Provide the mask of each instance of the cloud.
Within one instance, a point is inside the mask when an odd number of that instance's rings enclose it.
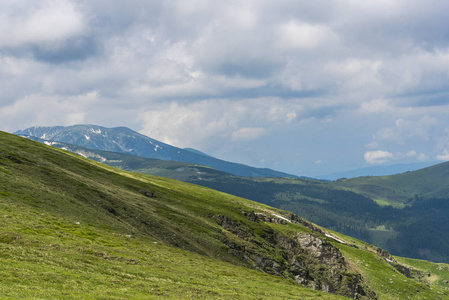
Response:
[[[425,161],[428,160],[429,157],[425,154],[423,153],[419,153],[414,150],[411,150],[402,155],[401,156],[407,157],[416,158],[421,161]]]
[[[253,140],[259,138],[264,135],[265,135],[266,131],[264,128],[259,127],[257,128],[241,128],[236,131],[232,132],[231,136],[231,140],[236,141],[246,141]]]
[[[267,126],[273,129],[282,128],[295,121],[296,115],[293,107],[283,106],[281,100],[269,99],[254,99],[235,101],[230,104],[228,100],[207,100],[183,105],[175,101],[168,104],[161,103],[156,107],[150,108],[139,113],[139,119],[143,124],[141,132],[167,143],[183,147],[192,147],[200,142],[204,145],[219,143],[224,140],[231,143],[259,139],[270,131],[262,126]],[[248,126],[256,124],[261,126]]]
[[[96,41],[89,37],[81,36],[83,37],[76,37],[67,39],[63,42],[48,46],[48,45],[32,47],[32,51],[33,55],[37,60],[46,62],[51,63],[64,63],[72,61],[81,61],[86,59],[92,56],[97,54],[100,50],[98,45]]]
[[[280,25],[279,28],[280,41],[283,46],[290,50],[306,49],[307,50],[315,48],[337,38],[336,34],[332,32],[329,28],[323,25],[319,25],[304,23],[298,23],[295,21],[291,21]]]
[[[30,3],[31,2],[23,1],[4,1],[0,6],[0,19],[2,24],[0,27],[0,47],[15,47],[24,45],[46,43],[59,41],[82,34],[86,29],[86,21],[83,15],[73,2],[64,0],[42,1]]]
[[[436,118],[428,115],[424,115],[418,119],[411,119],[407,120],[402,118],[395,120],[395,126],[391,127],[387,127],[382,129],[373,136],[374,141],[393,141],[399,144],[403,144],[413,139],[417,139],[425,141],[429,140],[432,129],[439,125],[439,120]]]
[[[407,159],[412,158],[416,159],[420,161],[426,161],[430,158],[426,154],[418,152],[414,150],[410,150],[406,152],[400,152],[392,153],[387,151],[379,150],[374,151],[369,151],[365,153],[364,157],[365,161],[369,164],[382,164],[393,160],[398,161],[402,159]]]
[[[171,102],[168,107],[164,104],[159,104],[159,108],[154,107],[150,109],[143,111],[139,114],[139,118],[143,124],[141,132],[164,142],[181,147],[192,147],[201,143],[204,145],[214,144],[219,140],[230,140],[233,132],[238,130],[242,125],[242,119],[251,117],[247,106],[241,103],[236,103],[230,106],[226,101],[207,101],[184,105],[179,104],[175,102]],[[209,143],[205,143],[206,139]]]
[[[393,158],[393,154],[387,151],[379,150],[375,150],[377,151],[369,151],[364,154],[364,158],[367,163],[370,164],[382,164]]]
[[[388,101],[383,99],[375,99],[377,100],[372,100],[368,102],[365,102],[361,103],[360,109],[361,113],[369,114],[376,113],[383,113],[387,112],[390,108],[389,104],[388,106]]]
[[[367,162],[361,155],[367,150],[388,149],[395,157],[376,158],[368,155],[370,161],[394,160],[411,161],[444,155],[448,140],[444,129],[448,128],[449,32],[447,17],[449,2],[440,0],[418,1],[291,1],[218,1],[200,0],[172,1],[135,0],[110,2],[105,0],[52,0],[34,1],[19,0],[0,2],[0,129],[15,130],[31,125],[54,123],[85,122],[129,126],[153,137],[180,146],[194,146],[212,154],[228,148],[227,158],[251,162],[255,156],[269,164],[285,162],[277,167],[300,173],[305,169],[312,173],[322,167],[342,168],[346,165],[361,167]],[[278,144],[290,146],[280,154]],[[268,146],[264,141],[269,138],[274,142]],[[89,101],[81,100],[95,92]],[[259,145],[250,151],[248,144]],[[318,159],[327,163],[315,164]]]
[[[38,124],[44,126],[67,125],[79,124],[85,122],[87,113],[86,108],[91,103],[95,101],[99,95],[94,91],[83,95],[56,97],[48,97],[40,95],[31,95],[23,98],[8,106],[0,107],[0,117],[3,121],[3,126],[11,129],[11,131],[15,130],[17,122],[21,124],[23,129]]]
[[[444,149],[442,153],[436,156],[437,159],[441,161],[449,161],[449,151],[448,149]]]

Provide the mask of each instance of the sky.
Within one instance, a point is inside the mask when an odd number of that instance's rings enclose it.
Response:
[[[179,147],[191,147],[218,158],[305,176],[314,176],[370,166],[449,160],[449,2],[445,0],[333,0],[275,0],[216,1],[208,0],[153,1],[149,0],[1,0],[0,5],[0,130],[11,132],[33,126],[92,124],[108,127],[125,126],[158,140]]]

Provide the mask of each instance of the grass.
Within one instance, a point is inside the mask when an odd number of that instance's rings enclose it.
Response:
[[[382,207],[389,206],[393,207],[394,208],[403,209],[406,205],[402,203],[394,202],[385,198],[373,198],[373,202],[374,200],[378,205]]]
[[[241,209],[250,210],[255,208],[264,210],[270,208],[246,200],[174,180],[123,171],[71,154],[7,134],[0,134],[0,215],[5,221],[0,223],[0,289],[3,298],[66,299],[145,299],[152,298],[177,299],[270,299],[325,298],[332,299],[337,297],[303,287],[290,280],[246,268],[251,266],[229,253],[229,249],[223,242],[223,232],[212,217],[217,214],[228,215],[242,222],[250,222],[241,214]],[[145,197],[145,190],[154,193],[155,197]],[[237,239],[228,233],[231,239]]]
[[[284,260],[279,247],[262,239],[265,233],[293,236],[299,232],[310,232],[309,228],[289,223],[285,225],[250,221],[241,213],[251,211],[283,215],[288,213],[261,204],[202,187],[170,179],[123,171],[8,134],[0,133],[0,248],[0,292],[3,299],[29,298],[34,299],[291,299],[343,299],[342,297],[313,290],[296,284],[292,279],[279,277],[256,271],[250,261],[244,261],[233,255],[224,241],[230,241],[263,257]],[[370,288],[382,299],[404,299],[407,295],[415,299],[443,299],[448,296],[440,280],[449,276],[447,268],[437,271],[437,265],[430,263],[426,266],[437,279],[429,283],[433,289],[422,283],[406,278],[375,254],[372,246],[354,239],[329,231],[333,235],[357,246],[351,247],[321,236],[340,249],[350,267],[348,271],[360,273]],[[255,233],[247,240],[221,228],[214,218],[218,215],[227,216]],[[407,264],[416,265],[415,261],[403,261]],[[145,192],[153,193],[154,197],[145,196]]]
[[[442,163],[436,165],[415,171],[406,173],[388,176],[377,176],[361,177],[336,181],[333,185],[347,188],[353,191],[362,193],[375,200],[380,205],[389,205],[398,208],[402,208],[406,205],[410,205],[416,198],[433,198],[446,198],[449,194],[449,190],[448,186],[449,182],[449,172],[448,163]]]
[[[436,286],[445,290],[449,290],[449,273],[448,275],[449,268],[449,264],[439,263],[438,264],[427,262],[429,261],[408,258],[396,257],[397,260],[404,264],[412,266],[417,269],[430,274],[426,280]]]
[[[339,243],[332,239],[327,240],[338,247],[351,267],[359,272],[371,288],[376,292],[378,299],[390,299],[394,300],[409,299],[449,299],[449,285],[444,283],[445,280],[449,280],[449,265],[433,263],[428,261],[397,257],[394,257],[398,263],[413,269],[420,270],[430,275],[421,282],[415,279],[407,278],[392,266],[385,258],[380,256],[376,253],[377,247],[358,240],[327,229],[324,229],[330,234],[346,242],[346,245]],[[432,281],[428,279],[438,277],[438,281]]]
[[[54,298],[61,299],[215,299],[298,299],[299,295],[305,299],[331,299],[335,297],[301,287],[291,281],[233,265],[197,254],[167,246],[162,243],[146,238],[130,237],[120,232],[105,230],[88,224],[69,222],[56,216],[40,213],[30,208],[9,206],[2,202],[0,213],[7,220],[1,224],[0,249],[0,259],[2,266],[0,270],[2,300],[23,298],[44,299]]]

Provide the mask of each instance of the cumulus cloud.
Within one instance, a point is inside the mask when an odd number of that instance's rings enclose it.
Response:
[[[267,126],[273,129],[284,126],[295,120],[296,114],[291,107],[282,107],[280,101],[275,99],[261,99],[253,100],[234,101],[231,105],[227,100],[207,100],[190,104],[181,105],[176,102],[171,102],[168,108],[164,103],[159,104],[159,108],[154,107],[139,113],[139,120],[144,123],[142,132],[164,142],[183,147],[191,147],[199,143],[205,145],[217,143],[221,140],[232,142],[247,141],[257,139],[267,134],[269,130],[261,125]],[[249,126],[256,124],[261,126]],[[260,105],[262,101],[264,105]]]
[[[393,158],[393,154],[387,151],[379,150],[375,150],[377,151],[369,151],[364,154],[364,158],[367,163],[370,164],[382,164],[388,161],[392,158]]]
[[[321,46],[329,41],[337,38],[336,34],[332,32],[329,28],[323,25],[319,25],[304,23],[298,23],[294,21],[291,21],[287,23],[281,24],[279,29],[280,41],[283,46],[289,49],[295,50],[302,49],[311,50],[316,47]]]
[[[411,150],[407,152],[403,155],[406,157],[418,158],[420,160],[424,160],[428,159],[427,155],[426,155],[423,153],[419,153],[414,150]]]
[[[387,151],[381,150],[374,151],[369,151],[365,153],[364,157],[365,161],[369,164],[382,164],[387,162],[398,161],[402,159],[407,159],[411,158],[415,159],[419,161],[426,161],[430,158],[425,154],[414,150],[410,150],[406,152],[398,152],[392,153]]]
[[[401,118],[395,121],[395,126],[391,127],[387,127],[382,129],[378,132],[373,137],[375,141],[383,141],[381,140],[393,141],[399,144],[403,144],[410,140],[416,138],[425,141],[429,140],[431,133],[432,129],[439,125],[439,120],[436,118],[428,115],[424,115],[418,119],[409,120]]]
[[[31,2],[23,1],[3,1],[0,7],[0,22],[2,23],[0,27],[0,47],[15,47],[24,45],[46,43],[60,41],[83,33],[86,29],[86,21],[84,16],[79,10],[74,2],[66,0],[60,0]]]
[[[445,155],[448,105],[449,55],[449,29],[447,18],[449,2],[440,0],[418,1],[290,1],[211,1],[207,0],[161,1],[52,0],[34,1],[18,0],[0,2],[0,129],[13,131],[27,126],[53,123],[84,122],[129,126],[153,137],[182,146],[197,146],[210,153],[231,144],[235,151],[229,151],[229,159],[233,159],[232,153],[244,153],[242,144],[261,142],[268,137],[280,144],[290,144],[291,150],[282,157],[298,157],[296,152],[310,153],[308,158],[300,156],[311,173],[323,164],[314,164],[318,159],[313,154],[330,145],[348,144],[338,152],[320,153],[319,159],[326,162],[326,166],[343,167],[335,158],[346,155],[344,151],[352,151],[345,162],[354,165],[393,159],[371,150],[364,161],[361,154],[367,149],[389,149],[395,158],[410,161]],[[268,162],[280,161],[278,148],[273,143],[259,159]],[[313,127],[323,129],[314,133],[314,140],[306,145],[303,140],[311,141]],[[285,162],[282,168],[292,170],[294,163]],[[239,159],[251,161],[251,153]],[[417,155],[404,155],[413,148]]]
[[[19,100],[8,106],[0,107],[0,119],[2,119],[4,126],[13,129],[16,125],[18,119],[21,123],[24,128],[38,124],[45,126],[68,125],[81,123],[85,122],[87,113],[86,108],[98,98],[98,93],[94,91],[83,95],[69,96],[56,96],[48,97],[40,95],[29,95]]]
[[[441,161],[449,161],[449,151],[448,149],[444,149],[442,153],[437,155],[436,158]]]

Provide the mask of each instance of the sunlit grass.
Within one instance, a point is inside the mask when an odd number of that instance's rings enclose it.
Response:
[[[181,299],[297,299],[299,294],[303,299],[334,298],[336,296],[327,295],[304,288],[291,281],[233,265],[197,254],[167,246],[160,242],[146,238],[133,237],[119,232],[106,230],[87,224],[68,221],[49,214],[39,213],[33,209],[8,204],[2,199],[0,213],[6,219],[0,226],[0,259],[2,267],[0,271],[2,298],[67,299],[146,299],[150,298]]]

